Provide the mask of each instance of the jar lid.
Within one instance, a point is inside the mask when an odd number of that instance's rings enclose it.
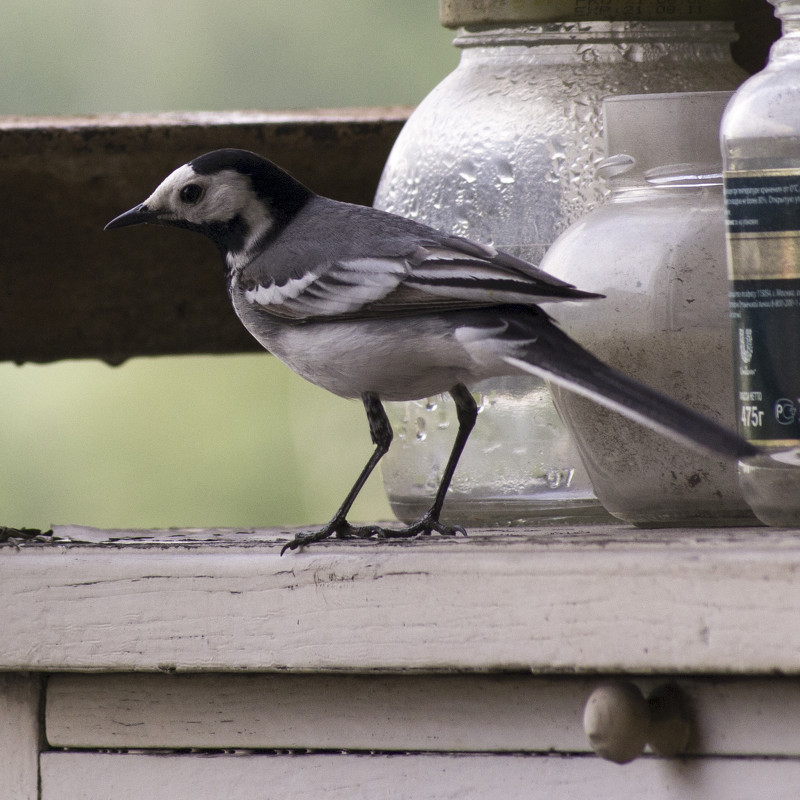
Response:
[[[721,170],[719,131],[722,114],[733,92],[726,91],[612,96],[603,101],[605,152],[608,157],[627,156],[630,160],[631,171],[640,174],[668,165],[706,165]]]
[[[734,20],[738,3],[727,0],[671,0],[667,2],[639,2],[633,3],[629,0],[541,0],[439,0],[440,21],[443,26],[453,28],[463,26],[520,24],[579,21],[615,21],[638,20],[646,21],[695,20]]]

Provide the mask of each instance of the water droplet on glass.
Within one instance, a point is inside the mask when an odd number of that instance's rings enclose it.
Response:
[[[473,183],[477,180],[476,167],[472,161],[464,161],[459,170],[459,174],[462,179],[468,183]]]
[[[497,159],[496,164],[498,179],[501,184],[511,184],[515,182],[515,178],[513,172],[513,168],[510,162],[504,159]]]
[[[427,436],[426,421],[421,417],[417,417],[415,425],[415,436],[418,441],[424,441]]]

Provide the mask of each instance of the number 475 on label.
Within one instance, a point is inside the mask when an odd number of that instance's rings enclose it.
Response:
[[[741,409],[741,423],[744,428],[758,428],[763,425],[764,411],[753,405],[743,405]]]

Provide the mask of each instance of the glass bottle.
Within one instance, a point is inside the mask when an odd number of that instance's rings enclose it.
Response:
[[[576,223],[552,245],[540,266],[558,277],[605,295],[605,299],[544,307],[570,335],[606,362],[728,427],[735,427],[728,299],[721,164],[718,140],[720,120],[730,92],[710,92],[610,97],[603,105],[607,157],[597,168],[610,187],[611,199]],[[697,526],[758,524],[740,491],[736,465],[698,452],[567,391],[554,388],[554,401],[578,448],[600,502],[615,517],[640,526]]]
[[[761,521],[774,526],[800,526],[800,2],[796,0],[770,0],[782,24],[783,36],[773,44],[766,69],[746,81],[733,98],[722,120],[721,137],[726,199],[736,406],[740,433],[765,448],[768,455],[739,465],[740,479],[745,497]]]
[[[481,2],[446,0],[448,24],[469,23],[477,6],[486,25],[461,28],[454,42],[462,51],[459,66],[423,100],[401,132],[384,170],[374,205],[449,232],[485,241],[537,264],[556,235],[604,198],[606,189],[596,180],[594,164],[601,156],[600,102],[607,95],[735,88],[745,75],[731,60],[732,22],[708,20],[731,12],[728,3],[621,4],[627,9],[647,7],[656,17],[619,21],[578,19],[574,2]],[[546,384],[532,377],[491,380],[474,387],[482,414],[463,455],[445,505],[445,517],[463,524],[508,524],[607,521],[576,450],[556,412]],[[396,435],[394,445],[382,464],[384,481],[393,510],[403,520],[414,519],[427,508],[452,444],[456,423],[453,402],[447,397],[391,405],[388,410]],[[683,12],[683,20],[657,16]]]

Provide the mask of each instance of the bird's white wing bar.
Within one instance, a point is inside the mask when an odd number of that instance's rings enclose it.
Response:
[[[287,280],[285,284],[272,283],[266,286],[260,285],[245,291],[245,297],[248,302],[264,306],[281,305],[294,299],[314,281],[318,276],[314,273],[309,272],[301,277]]]
[[[284,318],[300,319],[354,314],[366,306],[382,299],[396,288],[407,275],[408,268],[404,261],[397,259],[365,258],[333,263],[320,275],[310,272],[298,278],[291,278],[282,284],[258,285],[245,291],[245,298],[249,303],[258,305],[268,312]]]

